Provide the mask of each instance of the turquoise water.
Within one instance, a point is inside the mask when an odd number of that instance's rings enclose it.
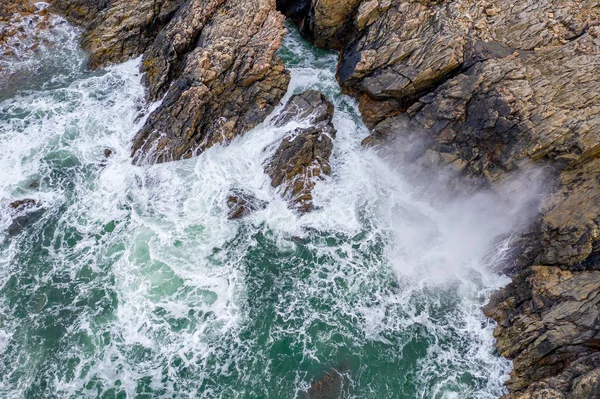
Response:
[[[488,256],[492,240],[512,227],[501,210],[491,212],[487,196],[441,201],[430,190],[408,184],[401,171],[359,144],[368,133],[362,124],[353,100],[340,94],[334,75],[337,55],[313,49],[291,29],[280,54],[293,73],[289,95],[311,88],[321,89],[335,104],[337,134],[330,178],[317,184],[315,194],[316,211],[300,218],[289,210],[263,172],[263,165],[286,132],[306,122],[296,120],[279,129],[267,122],[227,146],[217,146],[193,160],[145,167],[132,166],[129,157],[131,140],[155,104],[146,105],[135,60],[90,75],[84,69],[84,54],[76,47],[77,32],[64,23],[51,32],[57,44],[28,59],[12,60],[10,83],[14,93],[0,103],[0,194],[2,210],[0,226],[0,397],[15,398],[306,398],[310,385],[334,369],[344,376],[343,398],[494,398],[501,395],[510,365],[493,351],[492,324],[479,311],[493,290],[507,281],[489,271],[496,255]],[[244,188],[269,205],[242,221],[227,221],[225,199],[232,186]],[[18,235],[9,235],[7,230],[16,214],[7,204],[23,197],[38,201],[40,214]],[[26,75],[51,83],[32,86]],[[106,147],[114,152],[107,161],[102,155]]]

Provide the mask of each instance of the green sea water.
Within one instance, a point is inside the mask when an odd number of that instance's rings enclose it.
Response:
[[[286,132],[307,122],[295,121],[278,129],[268,121],[226,146],[217,146],[192,160],[149,166],[132,166],[129,157],[132,138],[156,104],[146,104],[136,59],[92,74],[85,71],[85,56],[77,46],[78,32],[66,24],[58,24],[48,37],[56,43],[29,58],[7,61],[2,75],[5,98],[0,98],[0,244],[0,398],[306,398],[312,383],[333,372],[343,384],[338,398],[459,399],[500,397],[510,365],[493,351],[492,324],[479,311],[493,290],[507,281],[491,272],[490,242],[511,229],[504,214],[493,213],[479,197],[439,203],[430,192],[407,182],[400,169],[359,144],[368,133],[351,98],[341,95],[335,77],[337,54],[314,49],[291,28],[280,54],[293,75],[288,96],[309,89],[320,89],[334,102],[336,134],[331,177],[316,184],[314,213],[300,217],[288,209],[262,168]],[[231,188],[243,188],[269,204],[243,221],[228,221],[225,199]],[[36,199],[39,208],[21,233],[9,233],[9,227],[20,214],[7,204],[22,198]],[[114,155],[104,160],[104,149],[110,149]]]

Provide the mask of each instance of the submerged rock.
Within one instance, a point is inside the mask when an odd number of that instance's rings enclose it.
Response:
[[[292,119],[298,121],[302,120],[310,122],[311,126],[307,128],[298,128],[286,134],[279,147],[265,167],[265,172],[270,176],[273,187],[281,187],[282,196],[287,199],[292,207],[302,214],[312,211],[313,207],[312,198],[312,191],[317,181],[325,175],[329,175],[331,171],[329,160],[333,147],[333,143],[336,133],[332,123],[333,111],[333,104],[318,91],[308,91],[301,94],[292,96],[281,113],[275,120],[275,125],[282,126]]]
[[[228,216],[228,220],[235,220],[240,219],[258,210],[264,209],[266,207],[267,203],[257,198],[252,194],[242,190],[235,189],[228,195],[226,203],[229,209]]]
[[[11,225],[8,228],[8,233],[9,237],[15,236],[19,234],[28,226],[40,219],[43,214],[44,210],[40,208],[38,203],[35,199],[24,199],[15,201],[9,204],[9,207],[14,214]]]
[[[307,396],[308,399],[343,399],[349,397],[349,381],[345,375],[337,370],[333,369],[324,376],[318,380],[312,383],[308,391]]]

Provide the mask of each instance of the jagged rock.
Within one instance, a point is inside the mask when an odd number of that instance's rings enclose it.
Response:
[[[39,46],[41,42],[40,33],[53,27],[48,10],[40,6],[39,8],[30,1],[23,1],[4,2],[0,5],[0,61],[4,61],[16,58],[24,58],[31,55]],[[12,77],[8,76],[2,77],[3,69],[2,62],[0,62],[0,90],[5,89]],[[29,29],[24,29],[26,25]]]
[[[510,0],[502,0],[495,3],[493,17],[486,14],[485,1],[459,0],[447,2],[413,1],[392,2],[380,0],[364,2],[359,8],[356,22],[357,30],[344,48],[338,71],[338,78],[345,91],[359,97],[361,110],[368,126],[373,126],[384,119],[406,109],[417,99],[472,64],[474,56],[480,59],[503,57],[515,50],[526,51],[563,44],[579,36],[590,26],[598,22],[600,11],[598,4],[590,1],[524,1],[516,5]],[[486,51],[476,51],[486,42]]]
[[[312,191],[318,179],[331,173],[329,161],[333,147],[333,142],[336,132],[332,124],[333,106],[319,91],[308,91],[301,94],[292,96],[281,113],[274,121],[276,125],[283,126],[292,119],[297,120],[303,119],[312,125],[307,128],[298,128],[291,132],[287,133],[279,147],[265,167],[265,171],[271,177],[272,187],[281,187],[282,194],[289,202],[292,207],[301,213],[307,213],[313,209],[312,198]]]
[[[572,272],[549,266],[531,266],[523,275],[515,277],[513,282],[506,288],[496,293],[484,309],[487,316],[492,318],[498,322],[495,332],[498,348],[502,355],[513,360],[513,369],[508,386],[512,392],[518,392],[527,388],[531,383],[558,375],[568,366],[578,359],[593,355],[600,349],[600,271],[586,271]],[[564,393],[564,388],[555,383],[551,388]],[[594,396],[581,396],[589,399]],[[583,387],[578,389],[583,392]]]
[[[63,15],[73,22],[85,28],[82,39],[82,47],[90,53],[88,64],[92,70],[106,65],[125,61],[143,54],[152,43],[160,31],[169,21],[175,12],[184,0],[112,0],[53,0],[51,10]]]
[[[26,198],[21,200],[14,201],[9,204],[9,207],[16,210],[22,210],[28,208],[32,208],[36,206],[37,206],[37,201],[33,199]]]
[[[229,209],[228,216],[228,220],[235,220],[240,219],[258,210],[266,208],[267,203],[257,198],[252,194],[242,190],[235,189],[227,196],[227,205]]]
[[[334,49],[341,49],[351,32],[354,15],[362,0],[303,0],[299,1],[285,0],[278,0],[277,7],[282,13],[296,21],[302,35],[310,40],[318,47]]]
[[[230,141],[233,137],[249,130],[261,122],[272,111],[286,91],[289,80],[289,74],[276,54],[284,35],[283,16],[275,10],[275,0],[252,1],[248,0],[231,0],[224,3],[204,25],[198,24],[206,15],[196,15],[196,2],[189,0],[157,40],[157,46],[164,50],[172,47],[171,37],[180,38],[180,29],[185,26],[201,28],[193,50],[185,58],[180,75],[176,78],[158,109],[151,114],[142,130],[135,136],[132,155],[136,162],[161,162],[189,158],[198,154],[215,144]],[[154,75],[154,49],[144,61],[144,67]],[[176,61],[179,57],[172,57],[176,65],[160,70],[177,71]],[[164,58],[158,65],[164,66],[170,63]],[[153,88],[154,77],[150,76],[148,80]],[[155,79],[160,87],[163,79]],[[159,87],[154,93],[163,92]],[[159,43],[163,39],[169,43]]]

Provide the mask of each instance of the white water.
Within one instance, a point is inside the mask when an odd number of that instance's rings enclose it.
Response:
[[[0,393],[10,397],[28,397],[34,392],[61,397],[98,397],[123,392],[129,397],[138,397],[145,388],[150,397],[201,397],[205,398],[262,397],[282,398],[301,397],[321,371],[337,366],[347,351],[353,397],[490,398],[501,396],[510,364],[493,353],[492,324],[479,311],[491,292],[507,281],[491,272],[484,259],[495,236],[511,231],[514,213],[489,194],[441,202],[427,188],[410,186],[402,174],[359,143],[368,133],[359,119],[354,101],[339,94],[334,75],[335,55],[316,55],[294,35],[286,40],[286,48],[298,56],[291,60],[292,79],[287,97],[312,87],[324,91],[336,105],[334,123],[338,132],[332,162],[333,176],[319,183],[314,193],[317,211],[300,218],[287,208],[262,169],[284,134],[302,121],[276,129],[268,121],[227,146],[216,146],[193,160],[143,167],[132,166],[129,156],[131,141],[148,112],[135,60],[92,75],[80,71],[81,55],[72,45],[55,50],[77,67],[56,86],[29,89],[0,103],[0,193],[3,209],[14,199],[35,198],[46,210],[41,220],[17,237],[5,237],[0,263]],[[240,222],[228,221],[225,198],[231,187],[242,187],[269,205]],[[290,341],[290,352],[299,351],[297,367],[284,371],[291,361],[277,365],[277,344]],[[272,308],[273,325],[263,331],[262,306]],[[413,391],[378,386],[409,379]],[[75,41],[75,33],[63,24],[55,34]],[[5,232],[14,215],[3,210],[0,229]],[[114,150],[105,168],[100,166],[105,147]],[[348,350],[339,347],[337,334],[352,342]],[[389,363],[399,370],[376,370]],[[412,356],[408,370],[400,366]],[[411,355],[415,344],[423,353]]]

